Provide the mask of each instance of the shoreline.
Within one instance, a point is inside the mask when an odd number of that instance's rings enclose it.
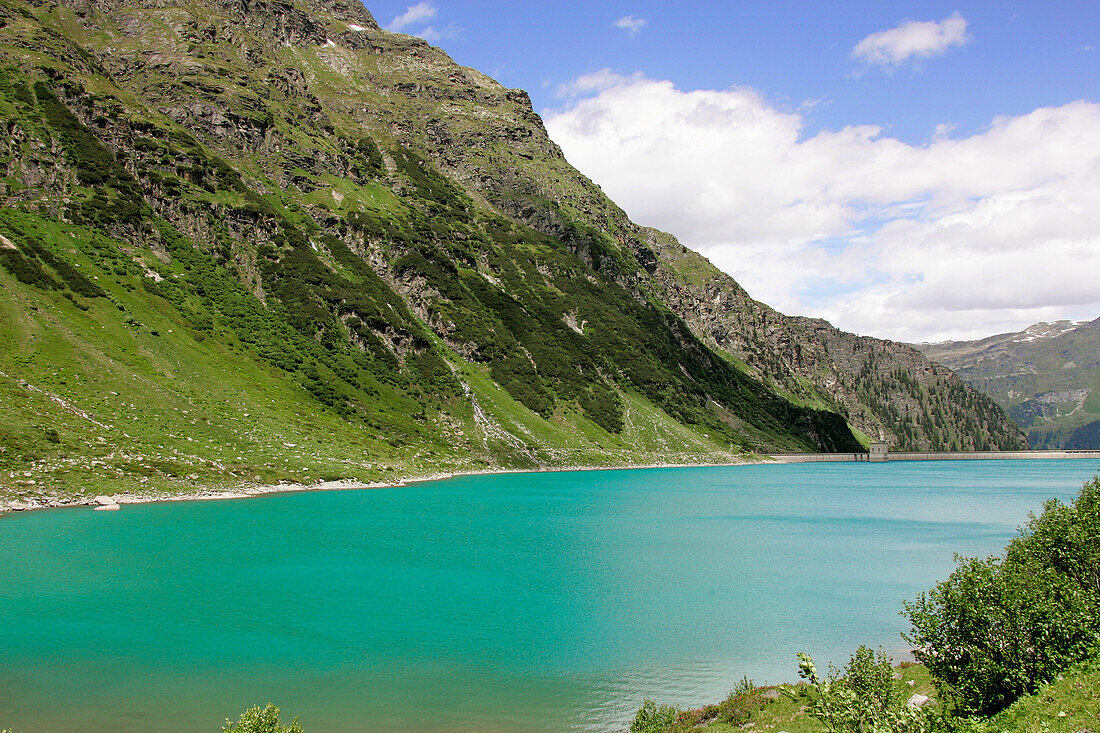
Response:
[[[381,481],[367,482],[351,479],[343,479],[306,484],[291,483],[243,485],[235,488],[201,489],[196,491],[158,494],[137,492],[124,492],[93,497],[51,497],[44,503],[37,500],[10,500],[0,504],[0,517],[7,514],[44,509],[71,509],[87,507],[97,510],[117,510],[126,504],[244,499],[273,494],[337,490],[369,490],[404,487],[413,484],[467,476],[614,470],[638,470],[664,468],[723,467],[787,463],[781,459],[761,455],[757,458],[715,463],[660,463],[605,465],[588,465],[530,468],[491,468],[416,474]]]
[[[312,483],[245,484],[231,488],[203,488],[189,492],[147,493],[131,491],[93,497],[49,497],[43,502],[37,499],[0,501],[0,516],[34,510],[90,507],[96,510],[118,510],[122,505],[167,502],[243,499],[272,494],[312,491],[341,490],[367,490],[404,487],[412,484],[466,476],[591,471],[611,471],[667,468],[730,467],[750,465],[778,465],[804,463],[848,462],[852,460],[828,454],[750,454],[738,460],[715,462],[675,463],[667,462],[603,465],[573,465],[533,468],[489,468],[413,474],[380,481],[366,482],[354,479],[341,479]],[[989,452],[925,454],[893,453],[888,459],[874,462],[878,464],[916,460],[1009,460],[1094,458],[1098,451],[1075,451],[1076,455],[1064,455],[1065,451],[1029,451],[1025,452]]]

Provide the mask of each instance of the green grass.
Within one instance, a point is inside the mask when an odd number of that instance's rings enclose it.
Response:
[[[33,236],[103,290],[105,296],[91,298],[29,286],[0,267],[0,400],[6,415],[0,430],[0,499],[58,496],[77,498],[112,492],[179,493],[251,483],[345,478],[372,481],[451,470],[582,465],[624,465],[656,461],[685,462],[736,458],[700,430],[682,425],[635,393],[622,394],[626,420],[621,434],[609,434],[575,409],[560,409],[546,421],[522,405],[489,378],[486,367],[468,363],[433,337],[479,404],[484,417],[476,420],[472,403],[454,396],[416,416],[407,395],[381,385],[373,410],[388,430],[350,421],[321,404],[288,373],[262,361],[254,347],[223,328],[198,330],[176,306],[145,289],[146,268],[155,268],[170,280],[185,273],[177,264],[165,267],[151,250],[123,249],[96,231],[8,211],[0,226],[13,241]],[[416,441],[393,441],[394,433],[418,434]]]
[[[758,729],[766,729],[770,726],[777,730],[785,730],[789,733],[821,733],[826,730],[822,723],[805,715],[801,702],[783,694],[756,713],[752,719]],[[904,664],[896,667],[902,678],[897,683],[901,690],[909,695],[918,694],[934,697],[934,685],[926,668],[917,664]],[[728,726],[707,728],[718,731],[734,730]],[[796,691],[800,685],[792,686]]]
[[[1022,698],[1007,709],[989,720],[973,724],[969,729],[969,733],[1079,733],[1086,730],[1093,731],[1100,729],[1100,659],[1077,666],[1063,674],[1057,681],[1045,686],[1033,695]]]
[[[436,101],[378,92],[380,75],[395,83],[430,82],[455,92],[456,135],[485,135],[487,105],[434,59],[424,68],[396,70],[369,53],[340,53],[349,66],[332,65],[335,52],[285,47],[247,23],[236,30],[256,41],[263,62],[242,58],[239,47],[181,40],[165,12],[140,9],[141,35],[79,24],[69,11],[37,9],[0,30],[0,114],[18,123],[30,139],[11,155],[62,173],[66,181],[37,191],[25,208],[0,211],[0,230],[19,247],[0,251],[0,379],[7,418],[1,437],[0,485],[7,493],[74,494],[126,489],[178,492],[244,482],[347,477],[364,481],[437,469],[728,461],[746,450],[857,446],[841,418],[795,404],[709,351],[667,307],[625,284],[639,273],[612,204],[607,221],[590,221],[574,173],[555,158],[529,161],[561,196],[515,195],[515,201],[543,206],[561,225],[560,236],[549,236],[507,216],[442,173],[413,139],[400,146],[385,119],[416,118]],[[183,78],[159,69],[117,88],[90,53],[108,43],[125,55],[151,45],[190,65]],[[189,100],[277,137],[278,145],[258,145],[232,132],[211,135],[195,120],[172,121],[156,111],[170,98]],[[513,156],[503,140],[490,137],[478,154]],[[313,98],[283,73],[287,64],[302,68]],[[580,335],[562,321],[571,313],[587,325]],[[43,56],[28,75],[26,47]],[[367,125],[357,116],[364,107],[380,115]]]
[[[800,693],[805,687],[804,683],[796,685],[783,685],[760,688],[736,696],[733,692],[724,702],[681,713],[675,726],[666,733],[684,733],[695,730],[705,730],[717,733],[732,733],[746,730],[761,731],[786,731],[790,733],[826,733],[827,729],[822,723],[807,715]],[[907,700],[914,693],[934,698],[935,692],[931,677],[926,668],[918,664],[904,663],[895,668],[900,677],[895,684]],[[729,713],[734,710],[742,711],[742,715],[732,722],[728,721]]]
[[[1083,731],[1096,731],[1100,716],[1100,659],[1075,666],[1034,694],[1023,697],[1005,710],[989,719],[955,720],[955,733],[1079,733]],[[753,694],[759,705],[746,723],[732,724],[719,720],[721,704],[682,713],[679,726],[670,731],[706,729],[715,733],[734,733],[746,730],[763,731],[786,731],[790,733],[826,733],[825,725],[807,715],[797,694],[802,684],[757,689]],[[897,684],[906,696],[921,694],[936,700],[936,690],[928,670],[921,664],[903,664],[896,668],[901,677]],[[760,700],[761,692],[773,699]],[[794,696],[787,694],[784,689],[794,692]]]

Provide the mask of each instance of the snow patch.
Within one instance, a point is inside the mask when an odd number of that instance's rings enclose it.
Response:
[[[1032,342],[1037,340],[1053,338],[1075,330],[1081,326],[1087,324],[1087,321],[1060,321],[1053,323],[1047,323],[1043,322],[1037,323],[1027,328],[1020,334],[1021,338],[1013,339],[1011,343],[1023,343]]]
[[[357,32],[360,32],[368,30],[366,27],[360,25],[354,24],[349,24],[348,27],[349,30]]]
[[[331,39],[326,39],[326,42],[322,46],[322,48],[335,48],[337,44]]]

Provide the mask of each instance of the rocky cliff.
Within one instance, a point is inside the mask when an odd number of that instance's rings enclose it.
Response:
[[[766,382],[793,401],[837,411],[870,440],[887,442],[897,449],[922,450],[987,450],[1021,445],[1021,434],[991,399],[972,390],[949,369],[934,362],[910,345],[843,332],[821,319],[787,316],[751,298],[734,280],[666,234],[649,229],[645,239],[655,254],[653,272],[665,299],[703,340],[753,376]]]

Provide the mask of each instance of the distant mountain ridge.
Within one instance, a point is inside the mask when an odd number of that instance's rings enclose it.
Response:
[[[980,340],[916,345],[925,355],[950,367],[965,381],[994,398],[1027,433],[1031,445],[1038,448],[1100,449],[1100,322],[1100,318],[1092,321],[1063,321],[1035,324],[1019,332],[995,335]]]
[[[0,179],[0,398],[10,419],[0,427],[0,482],[65,486],[199,483],[332,477],[385,478],[391,472],[695,460],[720,462],[752,451],[855,450],[872,438],[911,448],[1018,448],[1023,438],[993,403],[907,346],[845,334],[820,321],[787,317],[749,298],[736,282],[668,235],[639,226],[563,158],[522,90],[507,89],[415,37],[385,32],[356,0],[0,0],[0,156],[7,174]]]

